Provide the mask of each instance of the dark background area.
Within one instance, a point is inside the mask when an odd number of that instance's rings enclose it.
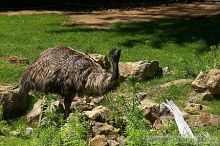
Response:
[[[0,8],[1,10],[6,9],[6,10],[11,9],[72,9],[91,8],[100,8],[105,7],[103,8],[108,8],[115,7],[113,8],[122,7],[136,7],[149,5],[154,4],[168,3],[179,2],[186,2],[205,1],[203,0],[15,0],[2,0],[4,1],[0,2]],[[208,1],[213,1],[211,0],[205,0]],[[212,0],[215,1],[219,1],[217,0]]]

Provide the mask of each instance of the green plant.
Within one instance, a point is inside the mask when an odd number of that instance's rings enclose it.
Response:
[[[2,119],[3,111],[3,109],[1,105],[0,108],[0,136],[3,135],[7,135],[9,133],[10,129],[10,127],[8,126],[6,121]]]
[[[89,122],[84,119],[80,113],[76,112],[75,111],[74,115],[69,118],[66,124],[62,127],[61,128],[61,132],[62,144],[66,146],[74,145],[75,146],[84,146],[88,145],[89,129]]]
[[[220,64],[219,63],[220,60],[219,59],[220,55],[219,57],[220,53],[220,44],[216,45],[214,45],[210,47],[212,54],[213,58],[212,56],[213,62],[213,68],[215,68],[219,67]]]

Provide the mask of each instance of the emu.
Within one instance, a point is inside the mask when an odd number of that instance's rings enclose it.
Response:
[[[61,95],[64,99],[64,104],[65,108],[64,119],[65,119],[69,116],[71,103],[73,99],[76,94],[83,95],[100,95],[111,89],[113,87],[117,85],[119,77],[119,70],[118,65],[121,53],[121,50],[117,49],[111,50],[109,54],[111,59],[112,65],[112,72],[108,72],[105,70],[97,63],[91,58],[87,55],[67,47],[59,46],[52,48],[48,49],[41,53],[34,61],[26,70],[23,74],[20,81],[19,86],[19,92],[22,94],[27,94],[31,91],[36,91],[46,93],[55,93]]]

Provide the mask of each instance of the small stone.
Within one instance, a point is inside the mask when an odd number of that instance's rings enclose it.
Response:
[[[115,140],[107,140],[109,146],[119,146],[121,144],[119,143]]]
[[[90,140],[89,145],[90,146],[108,146],[107,137],[106,139],[105,135],[96,135],[95,137]]]
[[[33,133],[33,128],[29,127],[27,129],[26,127],[25,134],[23,135],[28,136]]]
[[[17,131],[10,131],[9,134],[15,136],[19,135],[20,133]]]

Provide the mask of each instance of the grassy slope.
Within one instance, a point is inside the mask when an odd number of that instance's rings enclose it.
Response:
[[[144,90],[162,83],[181,78],[195,77],[200,70],[206,70],[213,67],[215,60],[209,46],[218,44],[220,40],[220,15],[207,18],[196,18],[188,20],[169,19],[152,22],[136,22],[125,24],[114,24],[110,30],[100,30],[81,27],[68,27],[60,25],[65,21],[68,21],[68,17],[59,15],[48,14],[46,15],[20,15],[14,16],[0,15],[0,84],[16,84],[20,77],[22,72],[28,66],[10,64],[4,59],[10,56],[15,55],[25,57],[32,61],[41,52],[47,48],[59,45],[63,45],[72,47],[84,52],[91,53],[98,53],[107,54],[110,49],[116,47],[122,49],[122,61],[155,60],[159,60],[162,66],[163,67],[167,66],[176,73],[174,75],[166,76],[161,79],[157,79],[147,82],[142,82],[138,85],[140,89]],[[155,97],[157,101],[162,101],[165,99],[173,99],[178,105],[183,106],[186,98],[191,90],[190,86],[185,86],[181,87],[172,87],[166,90],[159,95]],[[220,107],[219,100],[215,100],[210,102],[205,102],[206,105],[213,105],[211,112],[216,114],[220,113]],[[127,90],[127,84],[125,81],[118,90]],[[214,130],[208,130],[212,132]]]

